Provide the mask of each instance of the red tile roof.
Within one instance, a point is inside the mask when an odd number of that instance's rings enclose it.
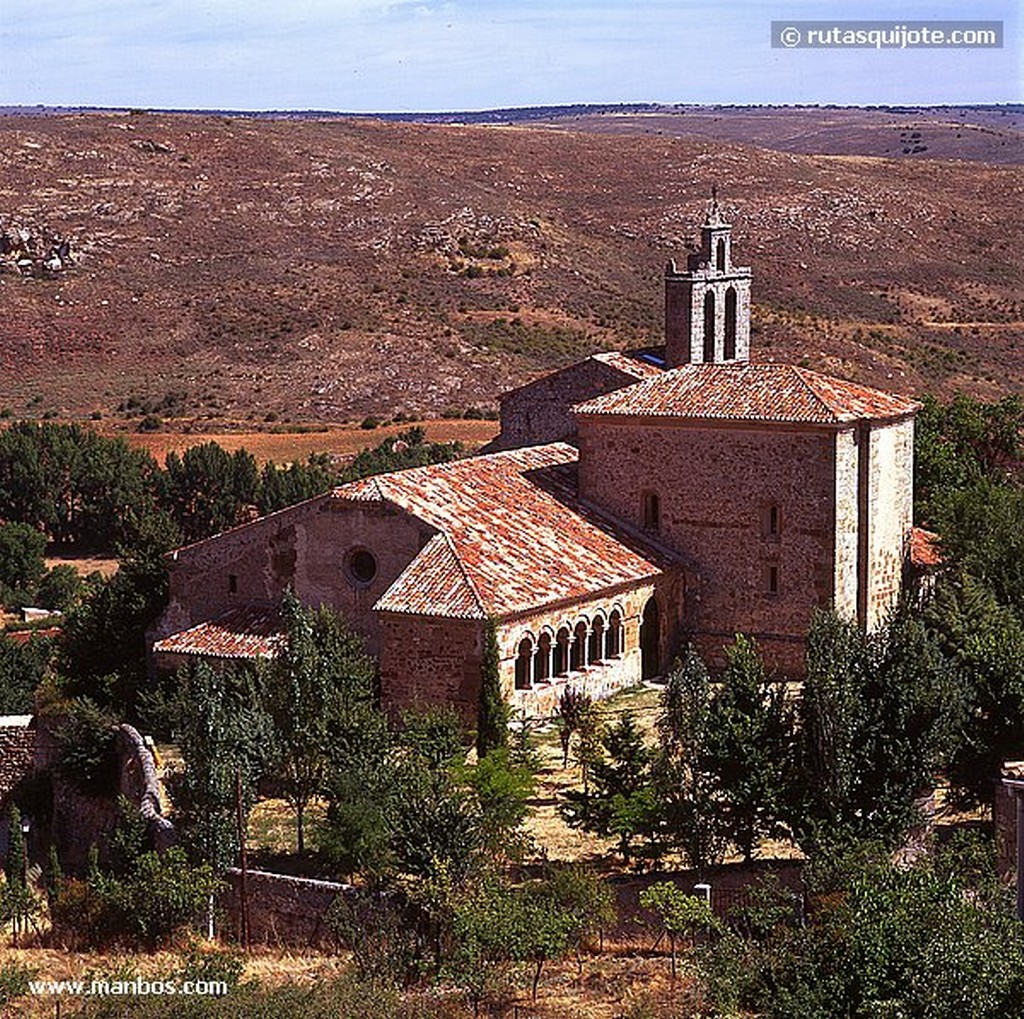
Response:
[[[906,398],[792,365],[744,364],[693,364],[667,371],[656,377],[576,405],[576,413],[820,424],[840,424],[866,419],[887,419],[914,413],[920,405]]]
[[[579,599],[620,585],[654,578],[675,564],[671,559],[576,501],[576,448],[561,442],[381,475],[337,488],[332,497],[345,501],[386,501],[407,511],[439,530],[446,541],[432,540],[377,603],[376,609],[476,619],[484,615],[502,616],[565,600]]]
[[[230,610],[212,620],[201,623],[187,630],[170,635],[154,644],[154,651],[178,654],[222,658],[259,658],[274,657],[284,641],[280,617],[276,610],[254,606],[241,606]]]
[[[932,567],[941,565],[944,559],[939,546],[939,538],[937,534],[919,527],[913,527],[911,531],[910,550],[910,558],[912,566],[920,568]]]
[[[625,351],[609,351],[592,355],[592,358],[618,370],[625,374],[630,375],[640,380],[656,378],[664,374],[665,368],[652,363],[641,358],[639,354]]]
[[[379,611],[393,611],[471,619],[484,619],[487,615],[480,598],[460,561],[448,536],[442,532],[432,538],[410,565],[377,602],[374,608]]]

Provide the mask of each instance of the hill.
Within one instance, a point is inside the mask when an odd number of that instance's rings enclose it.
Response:
[[[0,261],[0,410],[19,417],[154,412],[209,422],[270,417],[346,419],[368,413],[427,413],[492,403],[501,390],[593,349],[658,342],[661,330],[661,272],[667,258],[681,255],[696,231],[711,182],[716,182],[735,229],[737,258],[754,267],[755,358],[799,361],[898,391],[965,389],[986,396],[1022,387],[1022,185],[1017,168],[977,162],[795,154],[692,136],[541,126],[462,126],[353,120],[259,119],[190,115],[93,113],[42,117],[0,116],[0,231],[9,239]],[[70,241],[70,257],[46,269],[54,235]]]

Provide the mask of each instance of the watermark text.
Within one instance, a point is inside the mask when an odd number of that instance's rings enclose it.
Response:
[[[221,997],[227,995],[230,989],[226,981],[204,980],[150,979],[136,977],[131,979],[119,980],[94,979],[88,980],[33,980],[28,982],[30,995],[44,997],[61,997],[66,996],[87,997],[156,996],[198,996]]]
[[[1003,44],[1003,23],[999,21],[929,21],[907,22],[849,21],[771,21],[771,48],[801,49],[834,48],[911,49],[926,48],[1001,48]]]

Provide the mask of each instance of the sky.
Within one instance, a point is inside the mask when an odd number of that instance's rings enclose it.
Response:
[[[695,0],[274,0],[0,0],[0,104],[251,110],[319,109],[352,112],[456,111],[574,103],[901,104],[1024,102],[1024,41],[1019,0],[794,1],[787,3]],[[770,22],[792,20],[878,19],[903,24],[916,20],[1003,20],[1003,49],[917,50],[792,50],[770,48]]]

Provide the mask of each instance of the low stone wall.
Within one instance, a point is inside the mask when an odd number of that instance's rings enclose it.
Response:
[[[301,947],[326,947],[335,945],[334,939],[325,922],[327,911],[338,896],[351,889],[352,885],[251,870],[246,872],[246,897],[250,942]],[[228,887],[221,897],[220,904],[226,916],[229,932],[237,938],[241,930],[241,871],[235,867],[227,871]]]
[[[140,812],[147,822],[150,836],[154,848],[162,851],[175,843],[176,834],[173,824],[164,816],[160,795],[160,785],[156,770],[153,754],[138,731],[128,724],[120,724],[118,732],[118,754],[120,762],[120,793],[139,808]]]
[[[56,766],[58,751],[56,742],[49,727],[52,721],[41,717],[35,762],[38,769],[49,769],[52,775],[53,807],[50,835],[59,855],[62,866],[67,873],[82,873],[86,866],[90,848],[97,845],[101,861],[105,859],[109,840],[118,820],[118,795],[122,795],[139,808],[147,822],[153,847],[161,851],[175,842],[174,826],[163,816],[158,780],[152,753],[137,730],[125,723],[118,727],[115,744],[118,761],[118,787],[114,796],[93,796],[83,793],[64,777]]]
[[[6,813],[11,795],[21,781],[32,771],[36,745],[36,730],[33,720],[24,716],[2,716],[0,720],[0,815]]]
[[[1016,821],[1016,795],[1001,781],[996,784],[993,811],[993,821],[996,846],[996,866],[999,877],[1003,880],[1011,883],[1015,881],[1017,840]],[[1008,762],[1003,765],[1001,777],[1012,781],[1024,781],[1024,762]]]

